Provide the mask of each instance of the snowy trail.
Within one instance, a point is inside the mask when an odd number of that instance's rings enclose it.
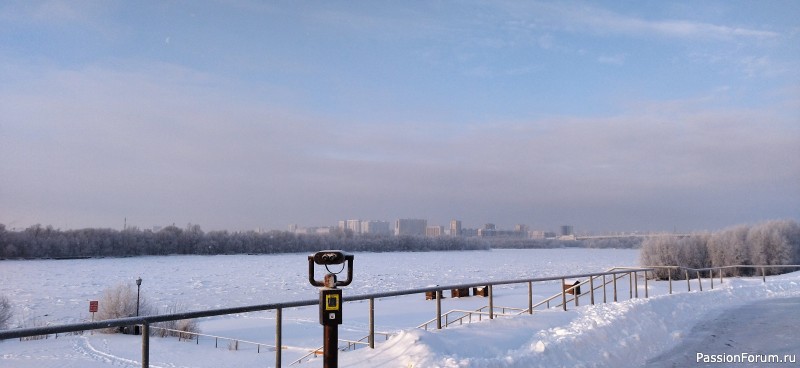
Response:
[[[649,367],[684,367],[698,364],[697,352],[710,355],[728,354],[732,355],[749,354],[775,354],[782,358],[788,354],[800,355],[800,297],[774,299],[756,302],[725,311],[715,318],[702,322],[695,326],[681,344],[647,362]],[[768,339],[752,338],[766,331],[772,336]],[[742,367],[759,366],[764,363],[745,363],[737,364]]]

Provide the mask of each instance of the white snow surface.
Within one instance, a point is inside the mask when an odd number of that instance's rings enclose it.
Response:
[[[702,292],[680,293],[627,300],[623,302],[580,307],[566,312],[554,309],[536,313],[532,316],[524,315],[437,331],[407,330],[372,351],[365,349],[342,355],[340,361],[343,366],[353,367],[643,367],[647,360],[678,344],[695,325],[724,311],[746,303],[765,299],[800,295],[800,272],[788,275],[769,278],[766,285],[759,279],[727,279],[722,287]],[[775,331],[753,330],[746,333],[753,339],[771,339]],[[772,354],[777,352],[764,351],[757,353]],[[706,350],[707,355],[720,353]],[[698,352],[703,352],[703,346],[697,346]]]
[[[668,295],[668,282],[648,282],[648,299],[641,278],[635,299],[627,281],[618,283],[619,302],[612,303],[613,295],[609,286],[604,304],[602,292],[595,295],[597,305],[589,305],[589,298],[582,298],[580,308],[538,310],[532,315],[502,317],[429,332],[414,327],[435,317],[435,303],[417,295],[376,300],[376,330],[394,334],[386,342],[380,336],[375,350],[364,348],[339,354],[341,367],[637,367],[678,345],[698,323],[745,304],[773,298],[800,296],[800,273],[769,277],[764,284],[760,278],[715,280],[715,289],[711,291],[709,279],[703,280],[704,292],[698,292],[697,280],[692,280],[692,292],[686,293],[686,281],[673,282],[674,294]],[[315,298],[318,292],[307,283],[307,254],[260,256],[182,256],[56,261],[0,261],[0,293],[10,297],[17,316],[55,323],[79,322],[88,319],[88,300],[98,299],[104,288],[143,277],[142,292],[157,308],[179,303],[192,310]],[[637,265],[638,250],[549,249],[545,250],[500,250],[469,252],[389,253],[359,253],[355,255],[355,281],[345,289],[345,296],[426,286],[595,272],[615,266]],[[0,367],[140,367],[141,337],[134,336],[87,333],[81,336],[70,336],[34,341],[0,341]],[[184,343],[173,338],[151,338],[150,362],[152,367],[209,367],[274,366],[274,351],[257,353],[254,345],[241,344],[239,350],[230,350],[228,341],[205,338]],[[202,333],[269,344],[274,344],[275,316],[271,311],[201,319]],[[316,306],[284,310],[283,366],[321,345],[322,329],[318,322]],[[344,304],[344,323],[340,328],[340,338],[359,340],[367,334],[367,302],[353,302]],[[495,306],[527,307],[527,284],[495,287]],[[444,298],[442,310],[461,309],[473,310],[488,304],[484,297]],[[550,296],[559,291],[559,283],[534,283],[534,301]],[[773,339],[773,332],[752,330],[753,339]],[[302,363],[298,367],[322,367],[321,358]]]

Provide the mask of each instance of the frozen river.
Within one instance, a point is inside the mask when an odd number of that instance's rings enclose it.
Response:
[[[8,296],[15,310],[15,316],[60,323],[89,319],[88,300],[99,300],[104,289],[127,283],[133,287],[135,278],[142,277],[141,294],[154,306],[160,309],[179,304],[190,310],[261,304],[315,298],[318,291],[308,283],[307,254],[191,256],[167,256],[66,260],[0,260],[0,294]],[[425,286],[560,275],[574,273],[599,271],[615,266],[633,266],[638,264],[639,250],[595,249],[556,249],[426,252],[355,253],[354,282],[345,289],[349,295],[414,288]],[[324,273],[318,270],[318,278]]]

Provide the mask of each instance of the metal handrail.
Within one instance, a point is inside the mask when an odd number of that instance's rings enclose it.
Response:
[[[470,318],[474,314],[481,316],[491,314],[483,311],[490,307],[487,305],[473,311],[458,309],[452,309],[440,316],[445,318],[445,322],[441,327],[446,327],[454,324],[457,322],[462,322],[459,324],[463,324],[463,319]],[[505,310],[513,310],[523,312],[527,311],[527,309],[512,307],[493,307],[496,309],[501,309],[501,313],[494,313],[494,316],[513,316],[513,314],[507,314]],[[434,318],[415,327],[421,329],[428,330],[428,326],[433,323],[437,322],[437,318]],[[455,313],[465,313],[461,316],[452,320],[450,320],[448,316]]]
[[[315,357],[319,355],[323,355],[323,350],[324,346],[320,346],[319,348],[310,350],[308,353],[292,362],[289,364],[290,366],[301,363],[305,360],[309,360],[313,357]],[[355,346],[360,345],[365,345],[370,346],[369,342],[365,342],[363,341],[369,339],[369,335],[358,340],[352,341],[354,340],[338,339],[339,342],[344,342],[348,343],[347,347],[340,350],[344,351],[355,350]],[[380,332],[375,332],[375,334],[380,335],[384,335],[386,340],[395,334],[390,333]]]
[[[176,333],[179,340],[190,340],[193,338],[185,336],[193,336],[196,343],[199,345],[200,336],[215,339],[215,347],[219,347],[217,341],[220,340],[234,342],[238,345],[238,343],[252,344],[257,346],[257,353],[260,353],[260,349],[262,346],[274,351],[277,346],[264,343],[251,341],[235,338],[200,333],[166,328],[154,326],[150,326],[151,329],[162,330]],[[290,348],[289,346],[283,345],[282,349]]]
[[[609,280],[605,281],[600,285],[595,287],[591,290],[570,298],[566,298],[566,302],[570,302],[581,296],[584,296],[607,285],[612,284],[616,281],[623,279],[625,277],[630,277],[631,271],[648,271],[640,268],[626,267],[615,267],[606,271],[609,272],[619,269],[624,269],[625,271],[622,276],[614,280]],[[531,305],[530,309],[526,309],[522,312],[527,312],[532,313],[532,310],[545,304],[547,304],[547,309],[551,308],[549,302],[557,298],[562,297],[563,292],[559,292],[549,297],[544,299],[538,303]],[[589,279],[585,280],[576,285],[572,285],[564,290],[574,290],[578,287],[590,283]],[[563,302],[560,304],[556,304],[554,308],[563,307]],[[601,275],[595,275],[589,277],[603,276]],[[572,277],[563,277],[567,279]],[[616,301],[616,294],[615,299]]]

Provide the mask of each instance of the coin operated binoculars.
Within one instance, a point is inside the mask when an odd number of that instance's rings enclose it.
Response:
[[[323,340],[323,368],[338,368],[338,325],[342,324],[342,290],[337,287],[349,285],[352,281],[354,256],[338,250],[324,250],[308,256],[309,268],[309,281],[312,286],[320,287],[319,305],[320,311],[320,324],[324,325]],[[323,265],[328,272],[322,280],[315,279],[315,265]],[[345,269],[345,262],[347,270],[346,280],[342,281],[337,280],[337,275]],[[331,265],[343,265],[339,272],[334,273],[327,267]]]

